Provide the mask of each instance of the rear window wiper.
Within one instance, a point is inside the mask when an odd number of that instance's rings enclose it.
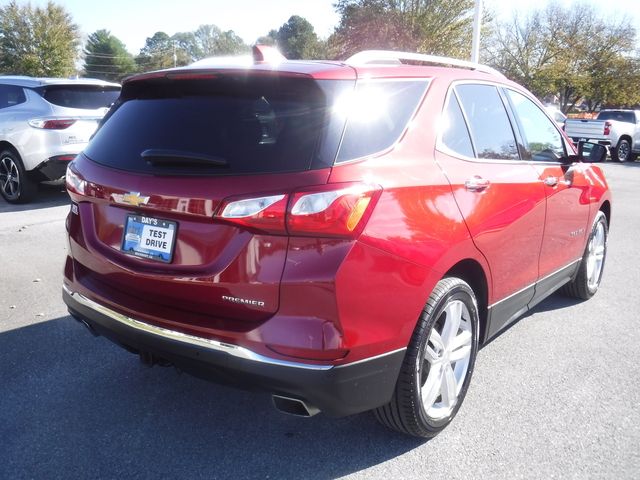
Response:
[[[212,156],[197,153],[178,150],[160,149],[148,149],[141,152],[141,157],[150,164],[156,166],[214,167],[225,167],[229,165],[228,161],[222,157]]]

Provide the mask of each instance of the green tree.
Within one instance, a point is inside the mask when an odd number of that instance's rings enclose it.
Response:
[[[118,38],[114,36],[107,30],[101,29],[89,35],[84,51],[85,57],[84,69],[87,76],[112,81],[118,81],[127,76],[137,72],[137,67],[132,55],[126,49],[125,45]]]
[[[232,30],[226,31],[222,31],[215,25],[200,25],[193,33],[192,44],[189,50],[194,60],[198,60],[206,57],[226,55],[233,55],[248,52],[249,48],[237,34]]]
[[[179,33],[171,37],[164,32],[156,32],[153,36],[146,39],[145,46],[141,49],[139,54],[135,59],[140,71],[148,71],[186,65],[192,62],[193,60],[187,49],[186,45],[192,35]]]
[[[75,73],[75,62],[78,57],[79,34],[77,25],[74,24],[70,15],[64,8],[49,1],[45,7],[33,7],[29,4],[21,6],[13,0],[0,9],[0,71],[4,74],[15,74],[35,76],[65,77]]]
[[[288,21],[280,27],[277,32],[272,30],[268,36],[275,37],[276,44],[279,48],[283,55],[289,59],[309,59],[324,58],[326,53],[323,42],[320,41],[311,23],[302,17],[295,15],[290,17]]]
[[[466,59],[470,56],[474,0],[338,0],[335,6],[340,16],[340,21],[334,33],[329,40],[329,48],[331,55],[337,58],[345,58],[359,51],[369,49],[391,49],[450,56]],[[488,15],[484,22],[489,21]]]
[[[516,16],[509,22],[498,25],[483,55],[486,61],[510,78],[523,85],[540,98],[556,96],[564,113],[570,110],[579,102],[585,99],[592,110],[604,104],[630,104],[635,103],[633,90],[637,91],[637,61],[633,54],[636,36],[635,28],[627,21],[615,22],[602,19],[593,8],[587,5],[574,5],[570,8],[564,8],[556,4],[551,4],[546,8],[534,11],[523,18]],[[634,84],[636,89],[627,87]],[[620,97],[626,95],[627,99]]]

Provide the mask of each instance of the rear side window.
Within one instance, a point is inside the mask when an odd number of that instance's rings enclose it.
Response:
[[[447,103],[443,119],[444,123],[442,137],[442,144],[454,153],[473,158],[475,156],[468,130],[460,107],[454,92],[452,92]]]
[[[382,151],[392,146],[400,137],[414,113],[428,85],[428,79],[414,80],[360,81],[354,90],[337,99],[335,114],[347,118],[347,124],[336,162],[343,162],[371,155]]]
[[[535,161],[556,161],[565,155],[562,137],[555,125],[543,112],[537,105],[520,93],[507,89],[506,91],[518,119],[522,131],[523,139],[525,143],[526,159],[531,159]]]
[[[455,87],[457,93],[469,124],[469,127],[478,158],[487,159],[500,159],[511,160],[519,159],[514,133],[503,103],[496,87],[489,85],[478,85],[466,84]]]
[[[54,105],[63,107],[81,109],[96,109],[110,107],[116,100],[120,93],[120,87],[108,87],[77,85],[55,85],[44,87],[41,93],[45,100]]]
[[[9,85],[0,85],[0,109],[9,107],[17,105],[26,102],[25,94],[23,88],[17,86]]]
[[[273,75],[220,74],[204,79],[171,80],[166,78],[137,81],[125,86],[121,99],[85,150],[85,155],[96,162],[119,169],[161,175],[218,175],[292,172],[331,166],[334,161],[344,123],[336,123],[331,113],[335,97],[340,91],[352,89],[354,81],[319,81],[309,78],[297,78]],[[150,151],[165,155],[161,163],[147,156]]]
[[[603,111],[598,114],[597,119],[600,120],[612,120],[630,123],[635,123],[635,113],[630,111]]]

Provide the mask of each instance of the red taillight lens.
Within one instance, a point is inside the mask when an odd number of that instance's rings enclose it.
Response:
[[[604,135],[609,135],[611,130],[611,126],[612,126],[611,122],[607,121],[606,121],[604,125]]]
[[[226,221],[241,225],[248,228],[270,233],[285,234],[285,218],[288,196],[284,194],[245,198],[232,197],[224,200],[215,216]]]
[[[246,197],[232,197],[225,199],[215,215],[216,218],[262,232],[296,236],[343,237],[352,238],[361,232],[382,190],[381,187],[357,183],[351,184],[332,184],[309,188],[289,194],[280,194]]]
[[[73,162],[67,166],[65,180],[66,188],[70,193],[74,193],[80,195],[86,195],[87,185],[86,181],[73,167]]]
[[[352,237],[361,232],[381,191],[379,186],[360,184],[337,185],[333,184],[293,193],[287,218],[287,229],[290,235],[330,237]]]
[[[43,129],[56,130],[62,130],[67,128],[73,125],[76,121],[76,119],[66,118],[50,119],[43,118],[39,119],[32,119],[28,121],[29,125],[35,128]]]

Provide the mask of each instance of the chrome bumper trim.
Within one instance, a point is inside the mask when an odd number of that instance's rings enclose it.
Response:
[[[332,369],[334,365],[319,365],[293,362],[266,357],[243,347],[183,333],[152,325],[132,318],[114,311],[109,308],[91,300],[77,292],[72,291],[64,284],[62,289],[75,300],[84,306],[102,314],[131,328],[168,339],[225,353],[238,358],[272,365],[310,370],[325,371]]]

